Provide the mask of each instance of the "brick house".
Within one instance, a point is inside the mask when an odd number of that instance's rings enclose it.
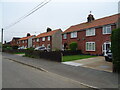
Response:
[[[95,20],[92,14],[89,14],[87,20],[87,22],[76,25],[74,25],[70,27],[62,33],[62,43],[64,48],[69,47],[69,44],[72,42],[76,42],[78,44],[78,48],[76,49],[81,50],[82,50],[82,53],[86,54],[101,55],[105,55],[107,50],[111,47],[111,30],[115,29],[117,27],[118,15],[120,18],[120,14],[118,14],[102,18],[98,19]]]
[[[18,44],[17,43],[20,38],[18,37],[13,37],[12,41],[10,41],[10,45],[13,46],[18,46]]]
[[[34,35],[29,35],[29,36],[21,38],[22,39],[19,39],[17,43],[19,47],[29,48],[32,47],[32,39],[36,36]]]
[[[34,38],[33,37],[33,42],[32,40],[34,49],[35,47],[44,46],[49,49],[53,51],[57,50],[61,50],[62,48],[62,30],[60,29],[58,29],[51,31],[50,28],[47,28],[47,32],[43,33],[42,33],[38,35]]]

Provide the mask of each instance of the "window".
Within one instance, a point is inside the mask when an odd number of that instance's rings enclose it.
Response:
[[[27,39],[26,42],[27,44]]]
[[[103,26],[103,34],[111,34],[111,26],[109,25],[105,26]]]
[[[24,41],[21,42],[24,43]]]
[[[67,34],[63,34],[63,39],[67,39]]]
[[[86,42],[86,51],[95,51],[95,42]]]
[[[33,39],[33,42],[35,42],[35,39]]]
[[[42,37],[42,41],[45,41],[45,37]]]
[[[50,41],[50,36],[48,36],[48,41]]]
[[[37,38],[36,41],[39,42],[39,38]]]
[[[86,36],[94,36],[95,34],[95,28],[89,28],[91,29],[87,29],[86,32]]]
[[[71,38],[77,38],[77,32],[71,32]]]

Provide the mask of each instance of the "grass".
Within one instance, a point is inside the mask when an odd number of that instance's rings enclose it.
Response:
[[[23,52],[16,52],[13,54],[26,54]]]
[[[88,58],[95,57],[97,56],[85,55],[72,55],[68,56],[63,56],[62,60],[63,62],[68,61],[78,60]]]

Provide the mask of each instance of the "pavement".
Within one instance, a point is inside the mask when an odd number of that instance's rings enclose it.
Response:
[[[90,58],[78,60],[65,62],[61,62],[64,64],[70,65],[77,66],[85,67],[98,70],[109,72],[112,72],[112,62],[108,62],[104,60],[106,59],[102,56],[100,56],[96,57]]]
[[[76,66],[68,65],[57,62],[52,61],[43,59],[38,59],[26,57],[22,57],[18,55],[9,54],[5,53],[3,53],[3,58],[7,58],[7,59],[16,61],[20,62],[25,63],[32,66],[38,67],[46,71],[51,72],[64,77],[69,78],[89,87],[98,88],[118,88],[118,74],[104,71],[90,68],[80,66]]]

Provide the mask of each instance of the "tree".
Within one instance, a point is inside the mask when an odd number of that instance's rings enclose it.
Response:
[[[71,42],[69,46],[71,50],[77,50],[77,43],[75,42],[72,42],[72,44]]]

